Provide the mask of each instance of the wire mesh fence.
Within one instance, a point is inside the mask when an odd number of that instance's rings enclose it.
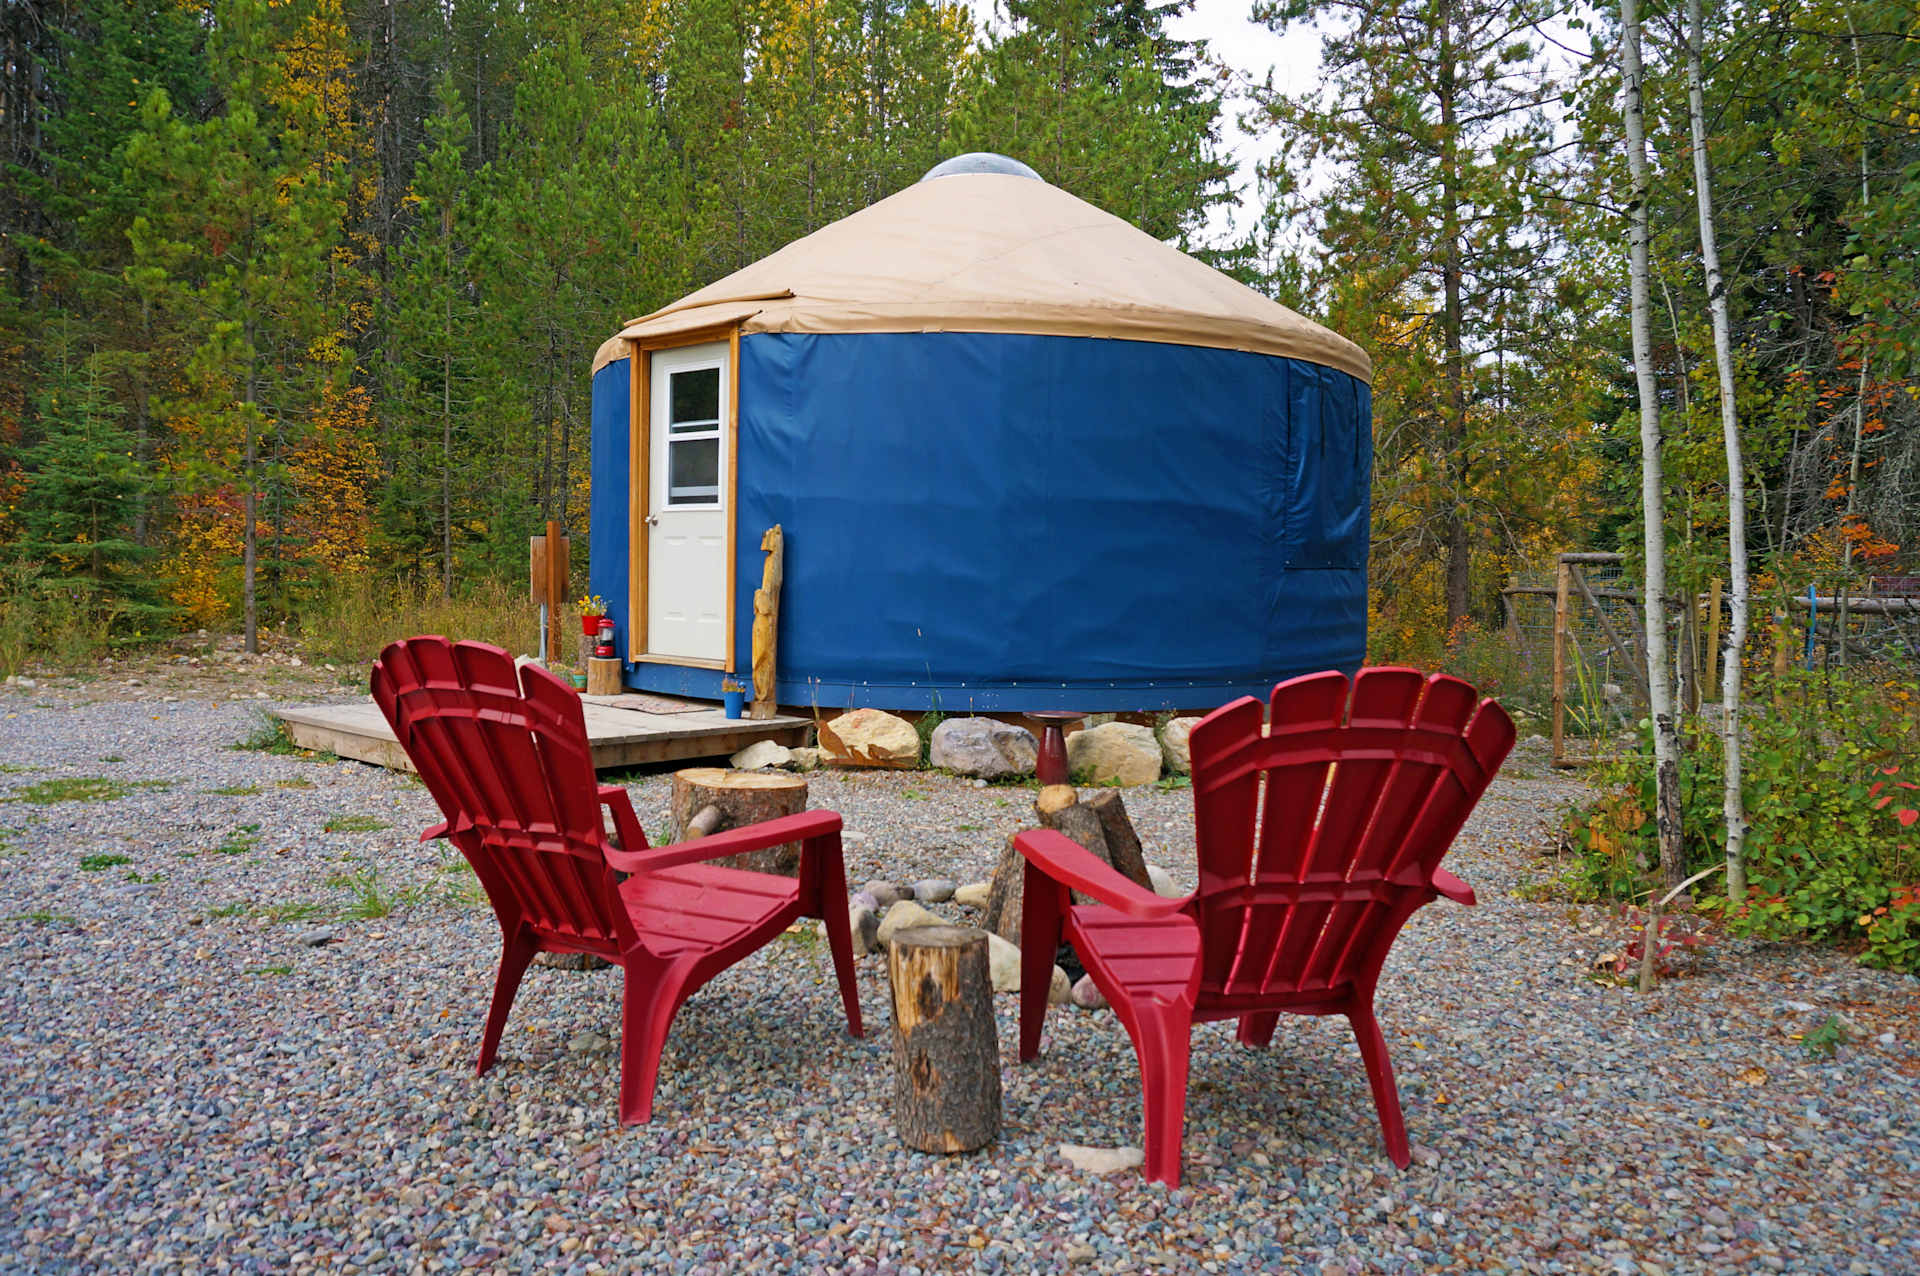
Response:
[[[1506,637],[1517,658],[1517,691],[1538,703],[1564,705],[1567,732],[1589,736],[1617,728],[1647,710],[1645,618],[1639,584],[1615,554],[1569,554],[1553,565],[1518,573],[1502,592]],[[1746,660],[1765,662],[1782,671],[1789,665],[1813,669],[1877,665],[1908,669],[1920,658],[1920,578],[1876,578],[1846,595],[1772,592],[1753,597]],[[1709,591],[1672,597],[1666,610],[1667,637],[1676,693],[1684,709],[1695,710],[1717,698],[1720,642],[1730,622],[1731,597],[1715,583]],[[1554,686],[1556,631],[1564,631],[1560,688]]]
[[[1640,614],[1638,582],[1627,575],[1620,561],[1570,564],[1564,614],[1560,612],[1559,568],[1550,567],[1517,574],[1502,593],[1507,638],[1518,655],[1518,672],[1526,697],[1545,705],[1555,698],[1555,648],[1557,628],[1564,625],[1565,641],[1560,693],[1569,709],[1568,729],[1587,735],[1612,728],[1644,700],[1644,626]]]

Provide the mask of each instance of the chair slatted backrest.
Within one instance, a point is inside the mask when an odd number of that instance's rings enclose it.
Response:
[[[605,834],[580,699],[573,690],[538,665],[517,666],[508,652],[487,644],[428,636],[396,641],[383,651],[372,672],[372,694],[448,821],[449,836],[469,859],[506,927],[523,923],[545,936],[596,950],[620,950],[635,939],[604,856]]]
[[[1405,917],[1427,899],[1433,872],[1514,742],[1514,727],[1504,710],[1459,679],[1398,668],[1366,668],[1351,682],[1338,671],[1298,677],[1274,688],[1267,722],[1259,702],[1249,697],[1223,707],[1194,728],[1191,738],[1200,883],[1193,909],[1204,939],[1200,998],[1327,992],[1371,980]]]

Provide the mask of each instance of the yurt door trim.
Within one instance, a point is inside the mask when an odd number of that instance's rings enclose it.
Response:
[[[632,341],[629,418],[631,435],[630,537],[629,661],[735,671],[734,647],[737,520],[739,329],[736,323],[721,329],[679,333],[655,342]],[[668,510],[655,508],[654,482],[666,483],[669,477],[654,464],[653,408],[654,386],[652,367],[655,354],[724,342],[721,368],[719,514],[723,525],[724,591],[718,603],[722,635],[720,656],[695,656],[654,651],[656,640],[671,641],[656,631],[665,627],[652,623],[651,588],[656,519]]]

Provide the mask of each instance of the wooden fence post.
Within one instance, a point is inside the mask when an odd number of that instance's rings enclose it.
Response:
[[[1572,565],[1563,559],[1558,565],[1556,580],[1552,658],[1552,765],[1559,766],[1564,764],[1564,737],[1567,629],[1569,600],[1572,584]]]
[[[567,582],[570,565],[567,561],[566,547],[561,535],[561,524],[556,520],[548,520],[547,525],[547,552],[546,557],[547,587],[548,652],[551,660],[561,659],[563,629],[560,609],[567,598]]]

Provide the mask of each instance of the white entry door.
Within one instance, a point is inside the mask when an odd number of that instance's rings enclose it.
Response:
[[[726,631],[727,531],[730,458],[728,451],[731,385],[726,342],[652,352],[650,356],[648,571],[647,645],[649,654],[719,662],[726,659],[729,636]]]

